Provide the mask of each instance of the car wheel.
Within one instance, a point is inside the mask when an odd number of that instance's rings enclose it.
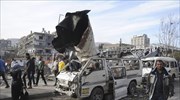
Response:
[[[91,93],[89,100],[103,100],[103,98],[104,94],[102,89],[100,88],[97,88],[93,89],[93,91]]]
[[[128,89],[128,94],[134,96],[136,92],[136,84],[133,80],[132,82],[130,82]]]

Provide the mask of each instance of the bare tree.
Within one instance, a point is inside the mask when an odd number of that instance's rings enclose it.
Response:
[[[160,26],[160,31],[158,39],[159,37],[159,43],[164,45],[165,52],[165,56],[167,56],[169,52],[167,52],[171,49],[172,54],[175,46],[176,47],[178,46],[179,34],[179,30],[178,32],[179,28],[179,19],[176,17],[172,15],[167,16],[169,17],[163,18],[162,18]]]

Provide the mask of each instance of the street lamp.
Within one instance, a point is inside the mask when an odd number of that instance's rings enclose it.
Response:
[[[63,14],[59,14],[58,25],[60,21],[60,17],[64,15]]]

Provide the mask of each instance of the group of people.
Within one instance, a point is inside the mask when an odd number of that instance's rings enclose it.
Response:
[[[26,53],[26,61],[23,65],[23,63],[21,59],[20,62],[18,62],[14,59],[12,59],[11,64],[9,69],[10,69],[8,73],[11,73],[13,70],[13,68],[19,66],[22,72],[22,74],[21,78],[23,81],[23,86],[26,88],[30,89],[32,88],[32,84],[33,82],[34,86],[38,86],[39,78],[41,76],[43,80],[45,85],[47,85],[47,84],[46,80],[44,76],[44,72],[45,62],[44,63],[43,58],[41,55],[38,60],[34,59],[36,58],[34,57],[31,58],[31,57],[29,53]],[[6,76],[6,69],[8,69],[6,65],[5,64],[4,60],[0,59],[0,77],[1,75],[6,85],[5,89],[10,87],[8,82],[5,76]],[[34,76],[36,72],[37,75],[36,80]],[[28,79],[28,86],[30,87],[27,87],[27,84],[26,79]],[[13,76],[12,77],[13,79]]]
[[[46,79],[44,75],[44,71],[46,64],[45,66],[45,61],[44,61],[42,56],[40,56],[37,60],[35,57],[31,57],[29,53],[26,53],[26,61],[21,61],[23,60],[18,61],[13,58],[11,59],[11,63],[8,68],[4,60],[0,59],[0,77],[1,75],[6,85],[5,89],[6,88],[9,88],[10,86],[6,78],[6,74],[11,72],[14,66],[15,66],[19,65],[17,66],[21,67],[22,73],[22,77],[21,77],[23,82],[23,86],[26,88],[31,89],[32,87],[32,83],[34,86],[38,86],[40,75],[42,79],[43,80],[45,85],[47,85],[47,83]],[[55,82],[54,87],[57,83],[57,79],[56,77],[59,73],[61,71],[64,69],[65,65],[68,61],[68,56],[60,55],[56,55],[58,56],[55,56],[52,62],[53,63],[52,70],[51,70],[55,77]],[[36,80],[35,77],[35,73],[36,75]],[[7,69],[9,69],[8,71],[7,73]],[[26,82],[28,79],[28,83]],[[28,84],[28,88],[27,86]]]
[[[41,76],[43,80],[45,85],[47,85],[46,79],[45,79],[44,75],[44,71],[45,63],[42,56],[40,56],[37,62],[33,56],[32,59],[29,53],[26,53],[26,60],[25,64],[17,62],[15,59],[12,59],[10,70],[9,74],[12,76],[11,89],[12,100],[19,100],[21,98],[21,94],[24,88],[30,89],[32,88],[32,84],[33,82],[34,86],[37,86],[39,81],[39,77]],[[6,84],[6,87],[4,88],[8,88],[10,87],[7,80],[5,76],[7,67],[6,69],[5,63],[1,58],[0,61],[0,77],[1,75],[3,79]],[[34,76],[35,72],[37,74],[36,81]],[[28,79],[28,86],[30,87],[27,87],[26,79]]]
[[[47,85],[47,84],[46,80],[44,76],[44,72],[45,62],[44,63],[43,58],[41,55],[36,63],[36,59],[33,57],[32,59],[29,53],[26,53],[26,59],[27,61],[25,65],[23,77],[24,87],[27,87],[26,82],[26,76],[27,76],[29,83],[28,81],[28,85],[29,87],[27,88],[31,89],[32,88],[32,84],[33,82],[34,86],[38,86],[38,85],[39,80],[40,74],[43,80],[45,85]],[[36,80],[35,82],[35,76],[34,78],[35,71],[37,75]]]

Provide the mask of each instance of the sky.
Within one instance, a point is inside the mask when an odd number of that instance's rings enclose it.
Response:
[[[58,23],[59,17],[60,14],[60,21],[64,20],[64,15],[68,12],[72,12],[84,10],[92,10],[88,14],[93,31],[95,42],[100,42],[119,43],[121,37],[123,43],[131,43],[131,38],[135,35],[139,36],[145,34],[150,38],[150,43],[158,43],[158,36],[160,27],[160,23],[161,19],[170,15],[171,14],[180,19],[180,0],[107,0],[109,1],[101,0],[96,1],[91,0],[85,1],[73,0],[75,1],[65,0],[60,1],[56,0],[38,0],[34,1],[32,0],[28,1],[14,0],[15,1],[9,0],[0,0],[0,18],[1,16],[0,24],[1,22],[0,29],[0,34],[1,32],[0,39],[16,38],[20,38],[29,34],[30,34],[30,31],[35,32],[41,32],[43,27],[47,31],[53,32],[57,30],[55,28]]]

